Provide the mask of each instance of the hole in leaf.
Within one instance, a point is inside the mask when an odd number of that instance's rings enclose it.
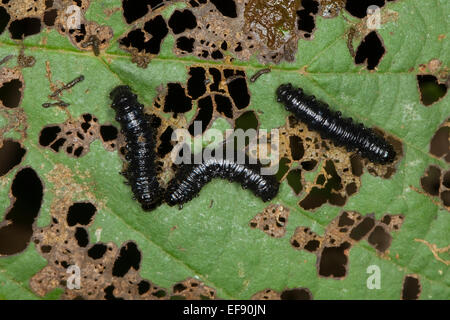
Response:
[[[103,257],[107,250],[107,246],[103,244],[95,244],[87,251],[88,256],[95,260],[95,259],[99,259]]]
[[[58,10],[56,9],[51,9],[53,10],[49,10],[44,13],[44,17],[43,17],[45,25],[48,26],[54,26],[54,24],[58,14]]]
[[[197,101],[199,102],[198,103],[198,111],[197,115],[188,129],[190,133],[192,136],[202,134],[205,132],[208,126],[212,119],[213,110],[213,106],[211,96],[207,96]],[[201,132],[194,132],[195,130],[195,121],[200,121],[201,123]]]
[[[150,287],[150,283],[148,281],[144,280],[143,280],[138,283],[138,292],[140,295],[144,294],[149,291]]]
[[[130,24],[135,21],[144,16],[149,12],[149,5],[153,11],[164,4],[164,0],[123,0],[122,4],[124,17],[127,23]]]
[[[217,111],[230,119],[233,118],[233,107],[231,102],[229,98],[226,96],[218,94],[214,94],[214,98],[216,105]]]
[[[67,222],[69,226],[74,226],[77,224],[83,225],[87,225],[91,222],[92,218],[96,212],[96,207],[92,204],[88,202],[79,202],[74,204],[69,207],[67,218]]]
[[[355,221],[349,217],[348,213],[345,211],[340,215],[338,225],[340,227],[347,226],[351,226],[353,225]]]
[[[187,29],[193,29],[197,26],[197,22],[195,17],[191,11],[187,9],[182,11],[178,10],[175,10],[173,14],[171,16],[168,22],[169,27],[171,28],[174,34],[178,34],[183,32]]]
[[[428,168],[425,175],[421,179],[421,184],[424,191],[431,195],[435,196],[439,195],[440,183],[441,171],[439,167],[432,165],[428,167]]]
[[[364,18],[367,14],[367,8],[372,5],[375,5],[379,7],[383,7],[385,3],[385,0],[347,0],[345,8],[349,13],[356,17],[360,18]]]
[[[11,18],[7,11],[4,7],[0,7],[0,33],[1,35],[4,31]]]
[[[236,5],[234,1],[235,0],[211,0],[211,4],[212,2],[218,10],[225,16],[232,18],[236,18],[237,16],[237,12]]]
[[[320,246],[320,241],[316,240],[311,240],[307,242],[307,243],[304,247],[304,249],[310,252],[315,252]]]
[[[178,38],[176,42],[176,44],[177,48],[188,53],[192,53],[194,49],[195,38],[190,38],[183,36],[179,38]]]
[[[372,31],[365,37],[358,47],[355,57],[355,64],[360,64],[367,63],[367,70],[373,70],[380,63],[381,59],[385,52],[385,49],[380,38],[380,37],[376,31]]]
[[[33,224],[39,212],[41,206],[43,195],[43,186],[41,180],[32,168],[24,168],[17,173],[12,183],[11,190],[12,194],[15,198],[13,205],[6,214],[4,219],[9,222],[0,227],[0,255],[11,255],[22,251],[26,249],[30,241],[33,231]]]
[[[21,93],[20,89],[22,88],[22,82],[18,79],[13,79],[9,81],[2,84],[0,88],[0,99],[4,106],[8,108],[14,108],[18,107],[19,104],[21,99]]]
[[[249,105],[250,101],[250,97],[247,86],[245,78],[241,77],[239,77],[228,83],[228,89],[229,93],[235,104],[235,105],[238,109],[242,109],[247,107]]]
[[[173,150],[172,140],[171,140],[173,132],[174,132],[173,128],[169,126],[166,129],[161,135],[160,138],[161,143],[160,144],[157,151],[159,156],[162,158],[163,157]]]
[[[101,126],[100,127],[100,133],[101,137],[104,142],[111,141],[117,139],[118,133],[118,132],[117,128],[111,125],[103,125]]]
[[[382,227],[380,226],[376,226],[369,236],[368,241],[375,249],[381,252],[384,252],[390,246],[392,238],[390,234]]]
[[[288,289],[283,291],[280,296],[282,301],[283,300],[311,300],[312,298],[311,294],[309,290],[304,288],[296,288],[292,289]]]
[[[77,227],[75,231],[75,239],[76,239],[79,246],[84,248],[85,247],[89,244],[89,237],[88,233],[86,229],[82,227]]]
[[[289,185],[295,193],[296,194],[298,195],[302,190],[301,173],[301,169],[294,169],[290,171],[287,176],[287,180]]]
[[[309,161],[305,161],[301,163],[303,169],[307,171],[311,171],[314,170],[317,164],[317,161],[315,160],[307,160]]]
[[[344,251],[350,248],[350,244],[348,242],[344,242],[338,247],[325,247],[321,254],[319,268],[319,275],[326,277],[331,277],[340,278],[345,277],[347,268],[348,257]]]
[[[105,294],[104,297],[107,300],[123,300],[123,298],[117,297],[115,297],[113,293],[115,288],[115,286],[114,285],[110,285],[104,289]]]
[[[419,298],[421,291],[421,285],[419,280],[417,277],[409,276],[405,276],[403,283],[402,294],[402,300],[416,300]]]
[[[449,207],[450,207],[450,191],[448,190],[442,192],[441,193],[440,197],[443,202],[444,206]]]
[[[366,235],[371,231],[375,224],[375,219],[371,216],[366,216],[351,232],[349,237],[356,241],[359,241]]]
[[[9,30],[11,34],[12,39],[17,39],[19,40],[31,35],[33,35],[39,33],[41,28],[41,23],[40,19],[27,17],[19,20],[16,20],[12,21],[9,27]]]
[[[301,138],[295,135],[291,135],[289,138],[289,142],[291,153],[292,158],[294,161],[299,160],[303,157],[304,153],[304,149],[303,142]]]
[[[279,162],[279,168],[276,174],[276,177],[278,181],[281,181],[282,179],[289,169],[288,163],[289,165],[291,161],[287,158],[281,158]]]
[[[166,98],[165,97],[164,112],[184,113],[192,109],[192,100],[187,96],[184,88],[178,83],[167,83],[168,91]]]
[[[66,141],[66,140],[67,139],[61,138],[57,140],[50,146],[54,151],[59,152],[59,149],[63,146]]]
[[[23,148],[20,143],[13,140],[7,140],[3,141],[3,145],[0,149],[0,177],[6,174],[13,168],[21,162],[27,150]]]
[[[192,97],[192,99],[196,99],[202,96],[206,91],[205,81],[206,79],[205,73],[205,69],[201,67],[192,67],[194,68],[190,68],[189,73],[190,76],[187,82],[187,87],[188,95]]]
[[[305,38],[310,38],[313,31],[315,27],[315,20],[314,16],[318,11],[319,2],[312,0],[302,0],[301,3],[303,9],[297,11],[298,19],[298,29],[305,32]]]
[[[447,93],[447,87],[445,83],[440,84],[435,76],[431,75],[417,75],[417,79],[419,87],[420,93],[421,101],[425,106],[429,106],[438,101]]]
[[[439,158],[440,158],[446,155],[449,156],[450,152],[450,126],[443,126],[438,129],[432,139],[430,145],[430,153]],[[447,162],[450,162],[450,159],[446,159]]]
[[[52,126],[50,127],[46,127],[42,130],[40,135],[39,136],[39,143],[41,146],[46,147],[50,145],[53,141],[55,141],[58,136],[59,135],[57,134],[61,132],[61,128],[58,126]]]
[[[141,259],[141,254],[136,244],[132,242],[128,242],[121,248],[120,253],[116,260],[115,260],[112,272],[112,275],[118,277],[122,277],[132,268],[138,272]]]
[[[258,126],[258,120],[254,111],[246,111],[235,120],[235,129],[241,129],[245,131],[250,129],[254,129],[256,130]]]

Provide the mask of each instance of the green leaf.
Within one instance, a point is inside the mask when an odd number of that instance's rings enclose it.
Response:
[[[87,13],[87,18],[113,27],[114,36],[111,46],[99,56],[77,50],[54,30],[25,39],[25,54],[35,56],[36,65],[23,69],[25,91],[22,106],[27,116],[27,137],[23,142],[28,154],[20,166],[32,166],[45,182],[44,202],[36,225],[45,226],[50,223],[50,205],[56,196],[54,186],[46,177],[58,163],[72,169],[76,183],[89,186],[89,190],[102,205],[89,229],[91,242],[96,240],[95,230],[102,228],[101,242],[111,241],[119,245],[129,240],[135,241],[142,253],[140,275],[161,287],[169,288],[175,283],[189,277],[196,277],[216,290],[219,297],[227,299],[247,299],[257,292],[267,288],[278,290],[297,287],[308,287],[316,299],[400,299],[403,277],[407,274],[418,274],[422,285],[421,299],[450,299],[450,274],[447,266],[435,259],[428,247],[414,239],[424,239],[440,248],[450,244],[450,214],[420,192],[420,178],[430,163],[449,169],[446,163],[431,156],[428,151],[431,138],[439,126],[450,114],[449,95],[429,108],[420,103],[416,80],[419,65],[435,58],[447,65],[450,60],[447,14],[450,10],[450,2],[443,0],[390,2],[382,11],[391,10],[397,12],[397,19],[383,25],[379,31],[387,51],[376,71],[370,72],[353,63],[346,44],[346,35],[350,26],[342,15],[334,19],[316,18],[317,28],[312,41],[300,40],[296,63],[272,66],[272,72],[249,84],[252,98],[250,109],[264,111],[259,116],[261,128],[275,128],[283,125],[288,114],[275,100],[275,90],[282,83],[291,82],[369,126],[377,126],[402,140],[405,153],[395,175],[387,180],[364,173],[360,191],[350,198],[344,208],[325,205],[313,213],[298,207],[298,199],[285,181],[282,185],[279,194],[272,202],[284,204],[291,209],[286,236],[276,239],[248,226],[249,221],[267,206],[237,184],[216,180],[207,185],[198,197],[185,205],[182,210],[164,205],[148,214],[143,212],[119,174],[123,164],[117,153],[106,151],[98,140],[92,143],[88,154],[78,159],[40,147],[38,142],[40,130],[48,124],[63,123],[68,115],[60,108],[43,109],[41,105],[51,92],[46,76],[46,61],[50,63],[53,79],[66,83],[82,73],[86,80],[64,94],[64,100],[70,103],[69,111],[74,119],[85,113],[95,114],[100,123],[116,123],[108,95],[113,87],[122,83],[130,85],[145,105],[151,106],[158,86],[170,82],[187,82],[187,67],[193,64],[212,65],[190,56],[179,58],[172,53],[173,40],[171,36],[165,39],[161,54],[153,59],[147,69],[141,69],[131,62],[130,56],[118,48],[117,39],[129,30],[118,11],[107,17],[103,10],[120,7],[120,0],[93,1]],[[405,221],[400,231],[393,233],[393,241],[387,256],[380,256],[365,240],[355,244],[350,251],[348,274],[342,281],[319,277],[316,270],[316,256],[307,252],[294,250],[288,242],[297,226],[307,226],[320,235],[341,210],[354,210],[364,214],[374,212],[378,220],[384,213],[405,214]],[[14,256],[0,258],[0,299],[40,299],[29,287],[29,279],[45,266],[45,261],[31,244],[26,251]],[[3,216],[10,204],[8,193],[16,168],[0,181],[0,207]],[[381,270],[381,290],[368,290],[366,268],[377,264]],[[19,53],[20,45],[9,39],[6,31],[0,38],[0,57]],[[251,75],[263,66],[253,60],[249,62],[234,61]],[[49,294],[46,298],[59,298],[59,289]],[[86,200],[80,196],[73,201]]]

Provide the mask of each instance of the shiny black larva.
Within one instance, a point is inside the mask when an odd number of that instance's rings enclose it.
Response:
[[[286,110],[292,112],[297,119],[307,124],[308,128],[319,133],[322,138],[331,140],[336,146],[345,146],[348,152],[357,150],[361,156],[375,163],[384,164],[393,162],[396,156],[393,146],[371,129],[366,127],[362,124],[354,123],[351,118],[342,118],[340,112],[331,111],[325,103],[316,100],[314,96],[309,96],[305,94],[301,88],[296,89],[290,84],[283,84],[277,90],[277,101],[284,103]]]
[[[156,157],[155,148],[155,139],[153,129],[147,120],[143,111],[143,105],[137,101],[137,97],[128,86],[118,86],[109,94],[113,102],[111,106],[116,112],[116,119],[121,125],[121,132],[125,135],[127,153],[125,157],[128,162],[127,168],[122,174],[127,178],[135,197],[139,202],[144,210],[151,210],[161,203],[163,192],[158,182],[155,161]]]
[[[255,195],[265,201],[269,201],[277,195],[279,187],[279,183],[274,176],[260,174],[260,166],[256,164],[240,164],[230,160],[219,158],[211,158],[205,160],[200,164],[182,165],[175,177],[170,183],[166,191],[165,199],[166,203],[172,206],[177,204],[181,205],[191,200],[198,195],[201,189],[214,178],[219,178],[226,179],[232,182],[239,182],[243,188],[251,190]]]

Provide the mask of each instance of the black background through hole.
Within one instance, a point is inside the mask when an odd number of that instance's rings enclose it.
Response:
[[[202,96],[206,91],[205,81],[206,79],[205,73],[205,69],[201,67],[192,67],[189,71],[190,76],[187,83],[188,93],[191,97],[192,99],[196,99]]]
[[[80,203],[75,203],[69,208],[67,218],[67,222],[69,226],[75,226],[77,223],[81,225],[87,225],[91,222],[92,218],[96,212],[96,207],[92,204],[88,202],[78,202]]]
[[[385,252],[387,248],[389,248],[392,239],[390,234],[381,226],[376,226],[369,236],[368,241],[374,248],[380,252]]]
[[[445,83],[438,83],[438,79],[432,75],[417,75],[417,79],[419,87],[421,99],[422,103],[426,106],[430,105],[441,99],[447,92],[447,87]]]
[[[100,133],[101,137],[104,142],[115,140],[117,138],[118,132],[117,128],[111,125],[102,125],[100,128]]]
[[[18,107],[19,103],[20,103],[21,95],[20,89],[22,88],[22,82],[18,79],[13,79],[5,83],[4,82],[0,88],[0,99],[4,106],[8,108],[14,108]]]
[[[21,162],[26,152],[26,150],[22,147],[20,143],[13,140],[3,140],[3,145],[0,149],[0,176],[2,176],[9,172],[10,170]]]
[[[77,242],[80,247],[86,247],[89,243],[89,237],[88,233],[86,229],[82,227],[77,227],[75,231],[75,235],[74,235]]]
[[[281,300],[311,300],[311,294],[308,289],[300,288],[293,288],[295,289],[285,290],[281,293]]]
[[[439,195],[440,185],[441,171],[439,167],[432,165],[430,166],[429,166],[424,177],[421,178],[421,184],[424,191],[431,195],[435,196]]]
[[[305,37],[307,38],[311,37],[311,34],[315,27],[315,22],[314,15],[318,13],[318,8],[319,2],[312,0],[302,0],[302,5],[303,9],[297,11],[298,19],[298,29],[305,32]]]
[[[88,256],[95,260],[95,259],[99,259],[102,258],[105,253],[106,253],[107,247],[106,245],[100,243],[92,246],[88,251]]]
[[[175,10],[175,11],[171,16],[168,22],[169,27],[171,28],[174,34],[179,34],[183,32],[187,29],[194,29],[197,25],[196,19],[192,12],[187,9],[182,11],[178,10]]]
[[[115,261],[113,266],[112,275],[118,277],[122,277],[132,268],[136,270],[140,270],[139,269],[141,258],[141,254],[136,244],[132,242],[127,242],[120,250],[119,255]]]
[[[435,156],[439,158],[445,156],[446,156],[445,160],[450,163],[450,126],[444,126],[440,128],[439,128],[434,135],[430,143],[430,153]]]
[[[385,3],[385,0],[347,0],[345,8],[349,13],[356,17],[360,18],[364,18],[367,14],[367,8],[372,5],[375,5],[379,7],[383,7]]]
[[[46,127],[41,131],[39,139],[39,144],[42,146],[48,146],[54,141],[55,141],[58,135],[61,131],[61,128],[58,126],[48,126],[50,127]]]
[[[5,220],[0,228],[0,255],[11,255],[23,251],[27,247],[33,232],[32,226],[39,212],[43,196],[43,186],[41,180],[32,168],[25,168],[18,172],[13,181],[11,189],[13,195],[16,199],[13,206],[5,216]]]
[[[0,8],[0,33],[1,35],[4,31],[6,27],[9,22],[10,18],[10,16],[5,8],[1,7]]]
[[[417,300],[419,297],[421,290],[419,279],[416,278],[411,276],[406,276],[404,280],[402,294],[402,300]]]
[[[236,18],[237,16],[236,4],[235,4],[234,0],[211,0],[211,4],[212,2],[220,12],[225,16],[232,18]]]
[[[234,102],[236,107],[239,109],[241,109],[245,108],[249,105],[250,101],[250,97],[247,86],[245,77],[239,77],[228,83],[228,91]]]
[[[259,123],[255,113],[253,112],[255,111],[246,111],[236,119],[235,124],[235,129],[241,129],[245,131],[252,129],[256,130],[258,126]]]
[[[233,107],[230,99],[226,96],[219,94],[215,94],[214,96],[214,100],[216,104],[216,110],[223,115],[231,119],[233,118]]]
[[[15,39],[19,40],[25,37],[39,33],[41,29],[41,23],[40,19],[27,17],[20,20],[16,20],[12,21],[9,27],[10,32],[12,37],[12,39]]]
[[[344,251],[351,247],[348,242],[344,242],[338,247],[326,247],[322,250],[319,268],[319,273],[321,276],[328,277],[343,278],[346,274],[348,258]]]
[[[381,59],[385,52],[385,50],[379,35],[376,31],[372,31],[365,37],[357,49],[355,57],[355,63],[360,64],[367,63],[367,70],[373,70],[380,63]]]
[[[188,53],[192,53],[194,49],[194,47],[195,39],[183,36],[179,38],[178,38],[176,42],[176,44],[177,48]]]
[[[212,119],[213,110],[213,106],[211,96],[207,96],[197,101],[199,102],[198,103],[198,113],[196,117],[188,129],[191,135],[194,136],[194,134],[203,134],[206,130],[208,126]],[[201,123],[201,132],[197,133],[198,132],[194,132],[195,128],[195,121],[200,121]]]

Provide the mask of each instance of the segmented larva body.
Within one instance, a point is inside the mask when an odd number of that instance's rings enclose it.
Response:
[[[156,156],[155,149],[154,133],[143,112],[143,105],[137,101],[137,97],[128,86],[118,86],[109,94],[113,102],[111,106],[116,112],[116,119],[121,125],[121,131],[125,136],[127,152],[125,156],[129,164],[123,174],[127,178],[136,199],[141,205],[144,210],[150,210],[160,203],[163,193],[158,182],[157,177],[155,161]]]
[[[329,109],[327,104],[317,101],[314,96],[305,95],[301,88],[296,89],[290,84],[283,84],[277,90],[277,100],[284,103],[286,110],[292,112],[297,119],[307,124],[308,128],[319,133],[322,138],[331,140],[335,145],[346,147],[347,151],[352,151],[357,150],[361,156],[375,163],[385,164],[393,162],[396,156],[394,149],[387,141],[378,135],[370,128],[368,128],[361,124],[354,123],[351,118],[342,118],[340,112],[334,112]]]
[[[264,175],[260,175],[260,165],[240,164],[226,159],[216,158],[210,158],[200,164],[194,165],[183,165],[178,171],[174,179],[170,182],[166,191],[165,202],[171,206],[178,204],[181,205],[191,200],[198,195],[201,189],[214,178],[226,179],[232,182],[239,182],[244,189],[249,189],[258,197],[265,201],[269,201],[275,197],[278,192],[279,184],[274,176]]]

